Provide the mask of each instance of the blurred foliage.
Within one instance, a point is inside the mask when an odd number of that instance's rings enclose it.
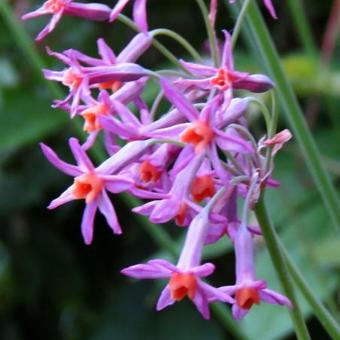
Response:
[[[71,158],[66,146],[66,139],[76,132],[64,113],[50,108],[52,98],[45,82],[36,76],[27,57],[15,42],[4,22],[0,22],[0,214],[1,219],[0,240],[0,339],[11,340],[34,339],[91,339],[95,340],[122,339],[224,339],[233,337],[217,319],[205,323],[189,302],[185,301],[160,313],[155,313],[154,306],[161,288],[159,283],[131,281],[120,275],[119,270],[125,266],[145,260],[157,252],[162,252],[138,224],[138,218],[131,214],[118,196],[113,197],[125,232],[123,237],[114,237],[99,215],[96,224],[94,244],[86,248],[81,238],[79,229],[82,205],[74,203],[52,212],[44,209],[48,202],[62,191],[69,182],[42,157],[37,142],[43,141],[52,146],[66,159]],[[281,181],[281,188],[267,194],[270,211],[287,247],[317,294],[322,297],[332,312],[339,316],[339,298],[340,240],[331,226],[293,140],[277,159],[275,177]],[[299,50],[287,10],[282,1],[278,10],[280,21],[275,22],[267,18],[275,39],[284,57],[284,66],[307,112],[314,97],[318,96],[320,103],[318,114],[306,118],[311,122],[316,139],[339,189],[340,158],[339,127],[334,125],[323,103],[332,98],[332,111],[340,111],[340,81],[339,48],[335,51],[333,64],[328,69],[320,69],[318,63]],[[52,35],[48,37],[46,44],[56,50],[73,47],[94,55],[96,38],[103,36],[118,52],[132,33],[118,23],[113,30],[103,23],[86,22],[75,18],[65,18]],[[201,50],[205,40],[204,28],[194,1],[163,1],[149,0],[151,27],[170,27],[182,34]],[[287,311],[273,306],[262,305],[254,308],[247,319],[238,324],[247,339],[274,339],[289,338],[292,330]],[[206,250],[205,257],[217,262],[218,268],[212,279],[217,284],[232,284],[234,277],[232,248],[230,242],[225,239]],[[314,2],[307,8],[316,39],[320,42],[332,1]],[[260,238],[258,244],[258,276],[268,280],[270,287],[280,289],[266,251]],[[17,0],[10,3],[17,16],[37,5],[40,1]],[[235,61],[245,70],[255,69],[253,58],[240,48]],[[43,18],[23,24],[33,39],[46,20]],[[157,68],[165,61],[153,50],[142,62]],[[232,28],[232,19],[222,6],[218,26]],[[316,320],[311,319],[309,324],[316,339],[326,337]],[[61,65],[45,55],[43,45],[37,45],[48,67],[57,68]],[[165,226],[179,246],[183,239],[182,233],[171,226]],[[184,52],[174,43],[164,38],[164,43],[180,55]],[[253,121],[255,131],[261,131],[262,123],[259,118]],[[312,314],[309,308],[303,303],[306,318]]]

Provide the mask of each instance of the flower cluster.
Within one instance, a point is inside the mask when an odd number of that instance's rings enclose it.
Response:
[[[138,64],[138,59],[148,51],[154,38],[154,32],[148,29],[145,0],[134,0],[132,22],[139,31],[117,56],[102,38],[97,40],[98,56],[92,57],[73,49],[66,50],[60,53],[47,49],[48,54],[60,60],[66,67],[59,71],[43,70],[46,79],[59,82],[70,89],[64,100],[56,100],[53,105],[68,112],[71,119],[82,119],[87,137],[82,144],[75,138],[70,138],[69,144],[77,165],[63,162],[50,147],[40,144],[44,155],[54,166],[73,178],[73,183],[57,198],[50,203],[49,210],[73,200],[83,199],[85,203],[81,229],[85,244],[91,244],[93,238],[94,220],[98,209],[115,234],[122,234],[122,229],[108,193],[126,192],[148,202],[132,210],[136,213],[147,216],[151,222],[160,224],[172,221],[186,231],[186,238],[177,265],[162,259],[155,259],[123,269],[122,274],[139,279],[167,279],[168,283],[162,292],[157,304],[158,311],[187,297],[193,302],[204,318],[209,318],[209,303],[221,301],[232,305],[233,315],[238,320],[245,316],[252,306],[261,302],[292,306],[287,298],[267,288],[267,282],[256,279],[254,259],[254,237],[262,234],[259,226],[248,224],[249,215],[264,189],[278,186],[278,182],[271,177],[275,153],[292,137],[287,129],[275,135],[269,133],[257,140],[250,131],[246,113],[254,98],[251,93],[267,92],[275,85],[268,76],[235,70],[234,66],[230,33],[223,31],[223,43],[217,52],[219,63],[178,60],[181,68],[173,72],[151,70]],[[51,13],[52,19],[37,37],[39,41],[52,31],[63,15],[71,15],[93,20],[115,21],[129,1],[118,0],[113,9],[101,4],[83,4],[67,0],[48,0],[38,10],[24,15],[24,19]],[[234,285],[214,287],[204,279],[215,271],[213,263],[202,263],[202,252],[205,245],[214,243],[226,235],[234,245],[236,260],[236,281]],[[101,133],[108,158],[96,168],[87,154]],[[151,105],[142,98],[147,87],[152,85],[160,90]],[[217,9],[217,0],[211,0],[209,20],[213,30]],[[274,8],[269,0],[264,2],[274,17]],[[239,97],[236,90],[242,90],[247,96]],[[240,217],[238,207],[243,200],[243,208]]]

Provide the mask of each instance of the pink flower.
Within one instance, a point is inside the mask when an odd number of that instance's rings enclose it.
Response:
[[[45,145],[41,144],[42,151],[48,160],[57,168],[68,175],[74,177],[74,181],[72,185],[57,198],[52,201],[48,207],[49,209],[53,209],[70,201],[84,199],[86,204],[82,220],[81,229],[84,240],[86,244],[91,244],[93,236],[94,220],[97,209],[104,215],[108,224],[115,234],[121,234],[122,232],[114,209],[107,193],[107,191],[114,193],[118,193],[128,190],[133,183],[129,178],[119,175],[111,175],[109,171],[106,171],[100,167],[95,168],[92,163],[79,144],[78,139],[72,138],[69,141],[71,150],[77,162],[77,165],[71,165],[59,159],[52,149]]]
[[[38,42],[44,38],[53,31],[63,15],[68,15],[81,17],[92,20],[101,21],[108,20],[110,12],[110,8],[103,4],[99,4],[95,3],[85,4],[74,2],[71,0],[47,0],[41,7],[34,11],[28,13],[22,16],[22,19],[25,20],[45,15],[53,15],[50,21],[45,27],[38,35],[36,39]]]

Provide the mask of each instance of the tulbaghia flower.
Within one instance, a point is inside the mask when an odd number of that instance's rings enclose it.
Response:
[[[121,234],[122,232],[114,209],[107,193],[107,191],[114,193],[118,193],[128,190],[133,183],[129,178],[118,175],[112,175],[99,167],[95,168],[92,163],[79,144],[78,139],[71,138],[69,142],[73,154],[77,162],[77,165],[71,165],[59,159],[52,149],[45,145],[41,144],[42,151],[48,160],[57,168],[66,174],[74,177],[74,183],[57,198],[52,201],[48,207],[49,209],[53,209],[70,201],[84,199],[86,204],[81,225],[81,229],[84,240],[86,244],[91,244],[93,236],[94,220],[97,209],[104,215],[108,224],[112,229],[115,234]]]
[[[264,302],[272,304],[285,305],[292,309],[292,304],[288,298],[274,291],[267,288],[267,283],[263,280],[257,280],[255,276],[255,265],[253,257],[253,243],[252,236],[246,227],[243,222],[238,230],[234,241],[236,261],[236,284],[233,286],[221,287],[220,290],[235,296],[235,302],[232,308],[233,315],[236,320],[242,319],[249,311],[254,304],[258,304]]]
[[[274,84],[267,76],[260,74],[251,74],[244,72],[236,71],[234,68],[234,63],[232,54],[231,37],[227,31],[224,31],[225,41],[223,49],[221,65],[217,68],[210,66],[181,61],[182,65],[195,76],[200,79],[189,79],[179,80],[175,83],[185,88],[190,87],[208,91],[215,88],[222,92],[226,92],[225,96],[230,97],[230,91],[233,89],[244,89],[253,92],[264,92],[272,88]]]
[[[201,279],[210,275],[214,270],[214,265],[210,263],[200,264],[203,247],[209,225],[209,208],[204,210],[194,218],[190,225],[184,246],[178,262],[176,266],[164,260],[152,260],[145,264],[136,265],[123,269],[122,273],[131,277],[141,279],[169,278],[169,283],[163,290],[157,304],[157,310],[161,310],[166,307],[180,301],[187,296],[195,305],[205,319],[209,319],[209,303],[216,301],[220,301],[228,303],[234,303],[233,299],[226,293],[206,283]]]
[[[61,71],[43,70],[44,75],[46,79],[57,81],[68,87],[70,91],[67,97],[63,100],[58,102],[56,106],[65,104],[70,100],[72,100],[70,108],[71,117],[74,117],[78,110],[78,106],[81,100],[88,100],[91,96],[90,85],[97,85],[118,82],[120,83],[134,81],[149,75],[149,72],[145,69],[138,65],[133,63],[122,63],[109,66],[105,66],[83,67],[78,61],[75,54],[67,53],[65,54],[49,51],[49,54],[55,56],[69,66],[69,67]]]
[[[63,15],[68,15],[82,17],[86,19],[98,21],[104,21],[108,19],[111,11],[109,7],[103,4],[93,3],[85,4],[74,2],[71,0],[48,0],[38,9],[32,12],[26,14],[22,16],[22,19],[25,20],[33,18],[44,15],[52,15],[51,19],[47,26],[38,34],[36,40],[39,41],[46,37],[50,33],[53,31]]]

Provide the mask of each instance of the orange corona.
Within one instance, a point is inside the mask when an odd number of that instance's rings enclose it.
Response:
[[[196,152],[200,152],[204,150],[206,147],[212,140],[214,136],[214,133],[208,124],[204,121],[197,121],[193,123],[190,126],[182,132],[180,136],[180,140],[185,143],[190,143],[194,145],[195,147]]]
[[[254,288],[245,287],[236,291],[235,298],[236,298],[236,302],[239,307],[243,309],[250,309],[253,305],[254,304],[259,304],[260,302],[260,297],[258,291]]]
[[[108,113],[108,109],[106,105],[102,103],[93,106],[83,111],[81,114],[85,120],[83,130],[89,133],[99,130],[102,128],[98,118],[101,115],[107,115]]]
[[[176,301],[180,301],[186,296],[187,296],[192,300],[193,300],[196,294],[197,286],[197,281],[195,275],[191,273],[180,273],[177,272],[173,273],[169,282],[169,286],[171,294],[171,298]]]
[[[94,173],[86,173],[75,178],[74,183],[73,189],[72,193],[76,199],[85,199],[86,203],[90,203],[94,201],[98,196],[102,190],[104,186],[103,180]]]
[[[191,191],[194,201],[199,202],[200,202],[206,198],[211,197],[216,193],[215,188],[212,176],[210,175],[205,175],[203,176],[199,176],[195,178],[192,184]]]

